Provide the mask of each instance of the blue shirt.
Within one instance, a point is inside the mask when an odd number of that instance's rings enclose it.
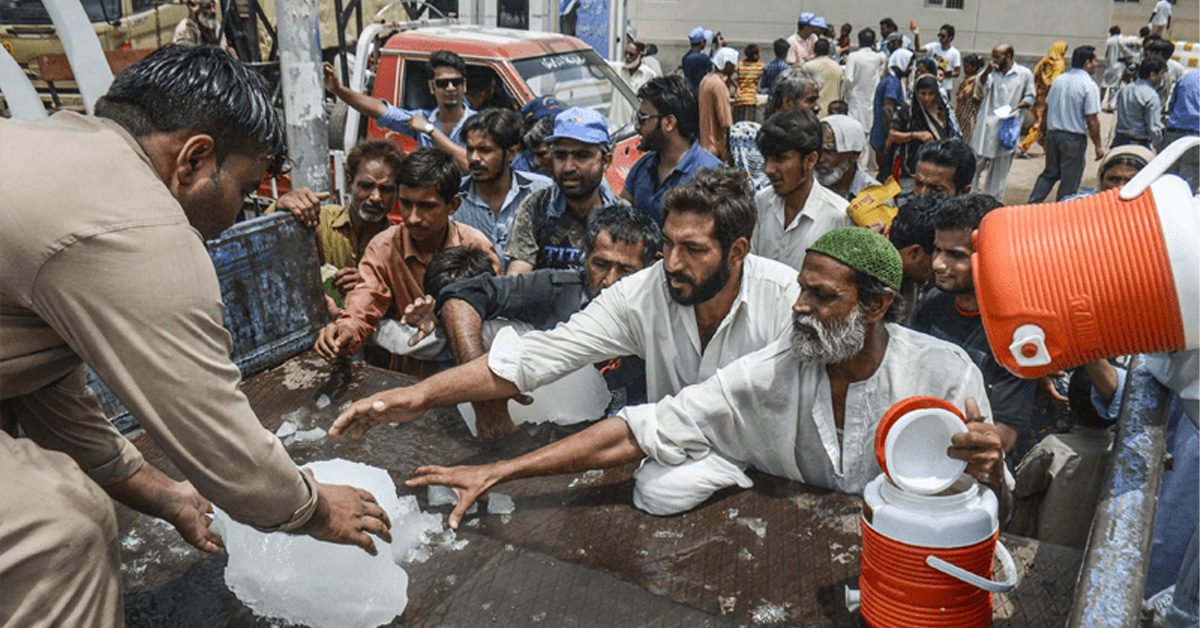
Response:
[[[419,114],[423,116],[437,128],[445,133],[453,142],[462,145],[461,130],[465,121],[476,113],[464,100],[463,105],[464,112],[455,127],[448,132],[442,126],[438,118],[438,107],[426,110],[409,110],[399,108],[384,100],[387,107],[385,113],[375,119],[376,124],[389,129],[416,139],[420,147],[435,147],[432,139],[424,133],[416,133],[409,128],[409,122],[415,114]]]
[[[1154,144],[1161,138],[1161,102],[1155,88],[1142,78],[1123,87],[1117,97],[1115,134],[1139,140],[1147,140]]]
[[[494,244],[502,269],[506,268],[508,259],[505,253],[505,248],[515,215],[522,202],[535,191],[552,186],[552,180],[542,175],[513,170],[511,174],[512,179],[509,191],[498,214],[478,195],[472,176],[468,174],[462,178],[462,185],[460,193],[461,205],[453,217],[456,221],[478,229]]]
[[[785,59],[776,59],[766,65],[760,80],[760,90],[766,91],[768,94],[772,92],[777,81],[780,75],[790,67]]]
[[[906,110],[906,106],[903,85],[899,78],[889,69],[888,74],[878,83],[874,96],[873,124],[870,133],[870,145],[877,150],[883,150],[890,130],[885,126],[884,111],[884,102],[889,99],[894,101],[895,105],[893,116],[900,115]]]
[[[1082,135],[1086,135],[1087,130],[1086,116],[1099,114],[1100,108],[1099,87],[1087,72],[1080,68],[1073,68],[1054,80],[1046,98],[1046,122],[1048,131],[1060,131]]]
[[[1193,70],[1188,72],[1176,83],[1171,101],[1166,127],[1171,130],[1188,132],[1193,135],[1200,134],[1200,70]]]
[[[702,147],[695,140],[671,172],[661,184],[657,180],[657,170],[660,157],[656,151],[647,152],[631,167],[626,178],[626,187],[633,199],[632,205],[654,219],[661,226],[663,222],[662,203],[665,193],[692,178],[697,170],[703,168],[721,166],[722,162]]]
[[[533,166],[533,159],[531,151],[527,149],[519,152],[512,162],[510,168],[515,171],[525,172],[535,174],[542,174]]]
[[[681,63],[683,74],[692,88],[694,93],[698,93],[700,83],[711,69],[712,65],[711,58],[702,52],[694,51],[690,51],[684,55]]]

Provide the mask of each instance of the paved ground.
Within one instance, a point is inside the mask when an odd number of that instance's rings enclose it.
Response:
[[[1031,157],[1027,159],[1015,159],[1011,168],[1006,192],[1005,205],[1023,204],[1027,202],[1035,182],[1044,167],[1044,158],[1042,148],[1035,143],[1030,152]],[[1080,188],[1098,188],[1097,173],[1098,163],[1092,157],[1093,149],[1089,141],[1088,160]],[[1100,113],[1099,118],[1101,125],[1101,138],[1106,146],[1111,141],[1112,131],[1115,121],[1115,115],[1108,113]],[[1053,191],[1048,199],[1053,200],[1054,196]]]

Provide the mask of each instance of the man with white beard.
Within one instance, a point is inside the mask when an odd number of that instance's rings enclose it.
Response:
[[[968,462],[967,472],[1006,497],[1007,485],[999,435],[989,419],[990,410],[980,371],[959,347],[888,322],[897,310],[903,263],[892,245],[882,236],[863,228],[836,228],[811,245],[797,281],[802,289],[793,306],[793,333],[718,370],[713,377],[652,404],[631,407],[576,434],[518,458],[477,466],[417,468],[407,486],[445,485],[454,488],[460,498],[450,520],[457,522],[473,502],[494,485],[510,479],[612,467],[648,458],[635,479],[642,509],[657,515],[672,514],[693,508],[717,491],[734,485],[694,473],[689,461],[715,454],[738,465],[840,492],[860,494],[867,483],[881,472],[873,453],[875,428],[886,411],[897,402],[917,394],[942,398],[965,410],[969,429],[948,442],[948,455]],[[653,478],[644,473],[647,465],[657,469]]]
[[[821,121],[822,132],[823,136],[821,154],[815,168],[818,182],[839,196],[851,202],[864,188],[880,184],[860,166],[860,157],[867,145],[865,129],[858,121],[848,115],[829,115]]]

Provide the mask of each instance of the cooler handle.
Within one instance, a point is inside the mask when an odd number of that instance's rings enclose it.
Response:
[[[1163,150],[1132,179],[1122,187],[1119,193],[1119,198],[1127,201],[1136,198],[1145,192],[1150,186],[1155,181],[1167,171],[1184,153],[1200,144],[1200,138],[1192,136],[1178,139]]]
[[[996,541],[996,553],[999,558],[1002,569],[1007,575],[1006,580],[999,582],[985,578],[932,555],[928,556],[925,561],[928,566],[947,575],[982,589],[997,593],[1007,593],[1014,588],[1018,580],[1018,576],[1014,560],[1009,552],[1002,542]]]

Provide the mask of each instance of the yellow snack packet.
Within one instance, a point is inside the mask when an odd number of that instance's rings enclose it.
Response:
[[[877,223],[884,223],[889,231],[894,219],[898,212],[898,208],[887,204],[901,192],[901,185],[893,178],[889,178],[885,183],[864,188],[850,203],[846,212],[856,225],[865,227]]]

